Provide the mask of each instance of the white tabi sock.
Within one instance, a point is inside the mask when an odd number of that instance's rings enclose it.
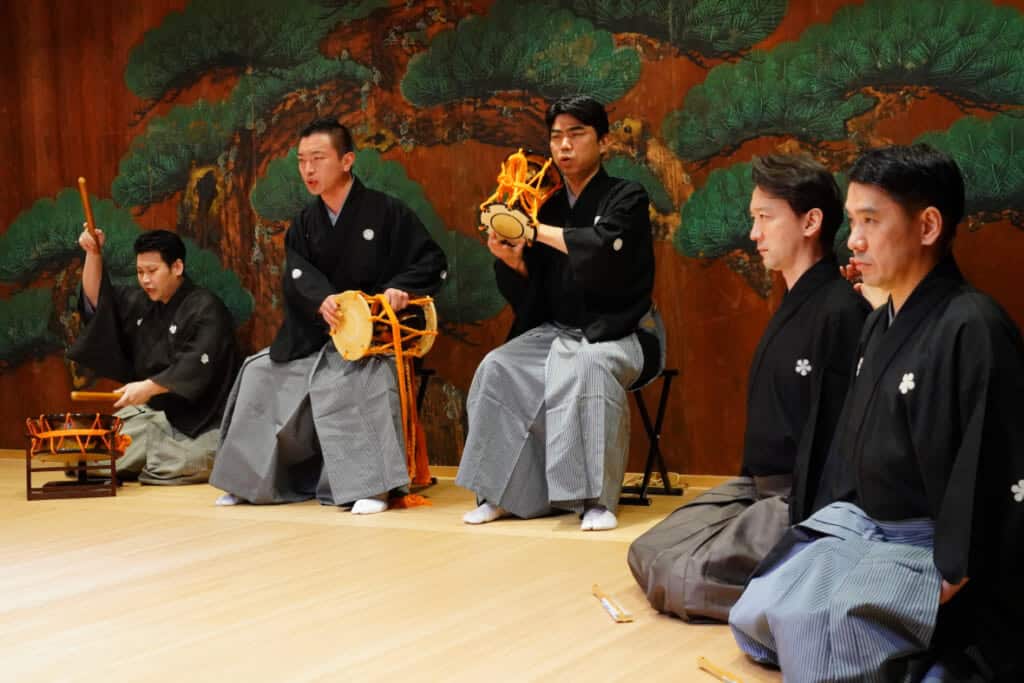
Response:
[[[463,521],[468,524],[481,524],[494,521],[509,514],[504,509],[486,502],[484,502],[474,509],[464,514]]]
[[[217,506],[232,506],[247,503],[247,501],[231,493],[225,493],[216,499],[215,504]]]
[[[617,519],[614,513],[603,506],[596,505],[587,509],[584,514],[581,525],[581,530],[585,531],[592,530],[610,530],[617,527]]]
[[[387,493],[377,497],[360,499],[355,501],[351,509],[351,513],[359,515],[376,514],[388,510]]]

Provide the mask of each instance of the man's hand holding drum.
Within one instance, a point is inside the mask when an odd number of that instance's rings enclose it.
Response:
[[[521,275],[527,277],[528,273],[523,256],[523,250],[526,243],[524,239],[515,239],[511,240],[504,237],[492,230],[488,230],[488,237],[487,246],[492,254]]]

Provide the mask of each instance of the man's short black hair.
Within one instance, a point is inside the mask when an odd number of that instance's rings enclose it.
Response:
[[[819,237],[825,254],[833,254],[835,237],[843,219],[843,205],[841,193],[832,173],[823,165],[806,155],[791,155],[773,154],[754,158],[752,162],[752,177],[754,184],[764,192],[776,198],[785,200],[797,215],[803,215],[815,208],[823,212]]]
[[[938,245],[946,250],[951,249],[957,226],[963,218],[965,207],[965,183],[959,167],[951,157],[927,144],[920,143],[908,146],[888,146],[867,151],[855,162],[849,173],[849,181],[878,187],[895,200],[908,214],[912,215],[930,206],[935,207],[941,214],[943,223]]]
[[[593,127],[597,134],[598,139],[603,138],[609,131],[609,121],[607,113],[604,107],[599,101],[592,97],[584,95],[577,95],[559,99],[550,104],[546,114],[546,123],[549,133],[558,115],[565,114],[573,116],[585,125]]]
[[[339,157],[354,150],[353,138],[348,128],[335,119],[329,118],[319,118],[309,123],[300,131],[299,138],[302,139],[318,133],[325,133],[330,137],[332,145],[336,150]]]
[[[176,233],[161,229],[144,232],[136,238],[133,246],[135,255],[151,252],[158,252],[165,263],[171,268],[175,261],[180,259],[184,267],[186,256],[186,249],[184,243]]]

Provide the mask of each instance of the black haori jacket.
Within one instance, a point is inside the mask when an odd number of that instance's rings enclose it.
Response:
[[[566,188],[559,189],[542,207],[537,218],[541,223],[564,228],[568,255],[538,242],[523,251],[529,277],[524,277],[498,260],[494,263],[498,287],[516,313],[510,338],[546,322],[555,322],[582,329],[585,337],[592,342],[619,339],[635,331],[640,320],[651,308],[655,265],[647,193],[640,184],[609,176],[602,167],[585,187],[574,206],[570,207]]]
[[[328,327],[319,314],[319,307],[328,295],[348,290],[359,290],[369,294],[381,293],[390,287],[419,295],[431,295],[440,288],[446,276],[446,258],[415,214],[400,201],[383,193],[365,187],[358,178],[353,178],[353,184],[336,223],[331,225],[324,202],[319,197],[310,202],[294,220],[286,235],[286,262],[283,275],[284,319],[269,352],[273,361],[282,362],[303,357],[319,350],[329,339]]]
[[[204,288],[195,286],[186,275],[176,294],[166,304],[151,301],[142,288],[114,286],[104,270],[96,310],[92,314],[86,310],[84,293],[79,296],[78,308],[86,323],[81,334],[66,354],[69,358],[105,377],[125,383],[150,379],[168,389],[169,393],[154,396],[147,404],[154,410],[164,411],[171,425],[192,438],[218,425],[240,361],[231,314],[217,296]]]

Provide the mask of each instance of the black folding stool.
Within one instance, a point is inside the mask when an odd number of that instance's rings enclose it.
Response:
[[[657,378],[661,383],[661,390],[655,419],[652,423],[641,388],[632,391],[640,414],[649,445],[642,482],[639,486],[623,486],[622,494],[631,494],[621,496],[619,503],[626,505],[652,505],[648,494],[681,496],[684,489],[670,485],[667,469],[660,448],[661,433],[667,408],[669,394],[673,379],[680,373],[677,369],[663,369]],[[655,464],[662,478],[662,486],[651,488],[650,483]]]

